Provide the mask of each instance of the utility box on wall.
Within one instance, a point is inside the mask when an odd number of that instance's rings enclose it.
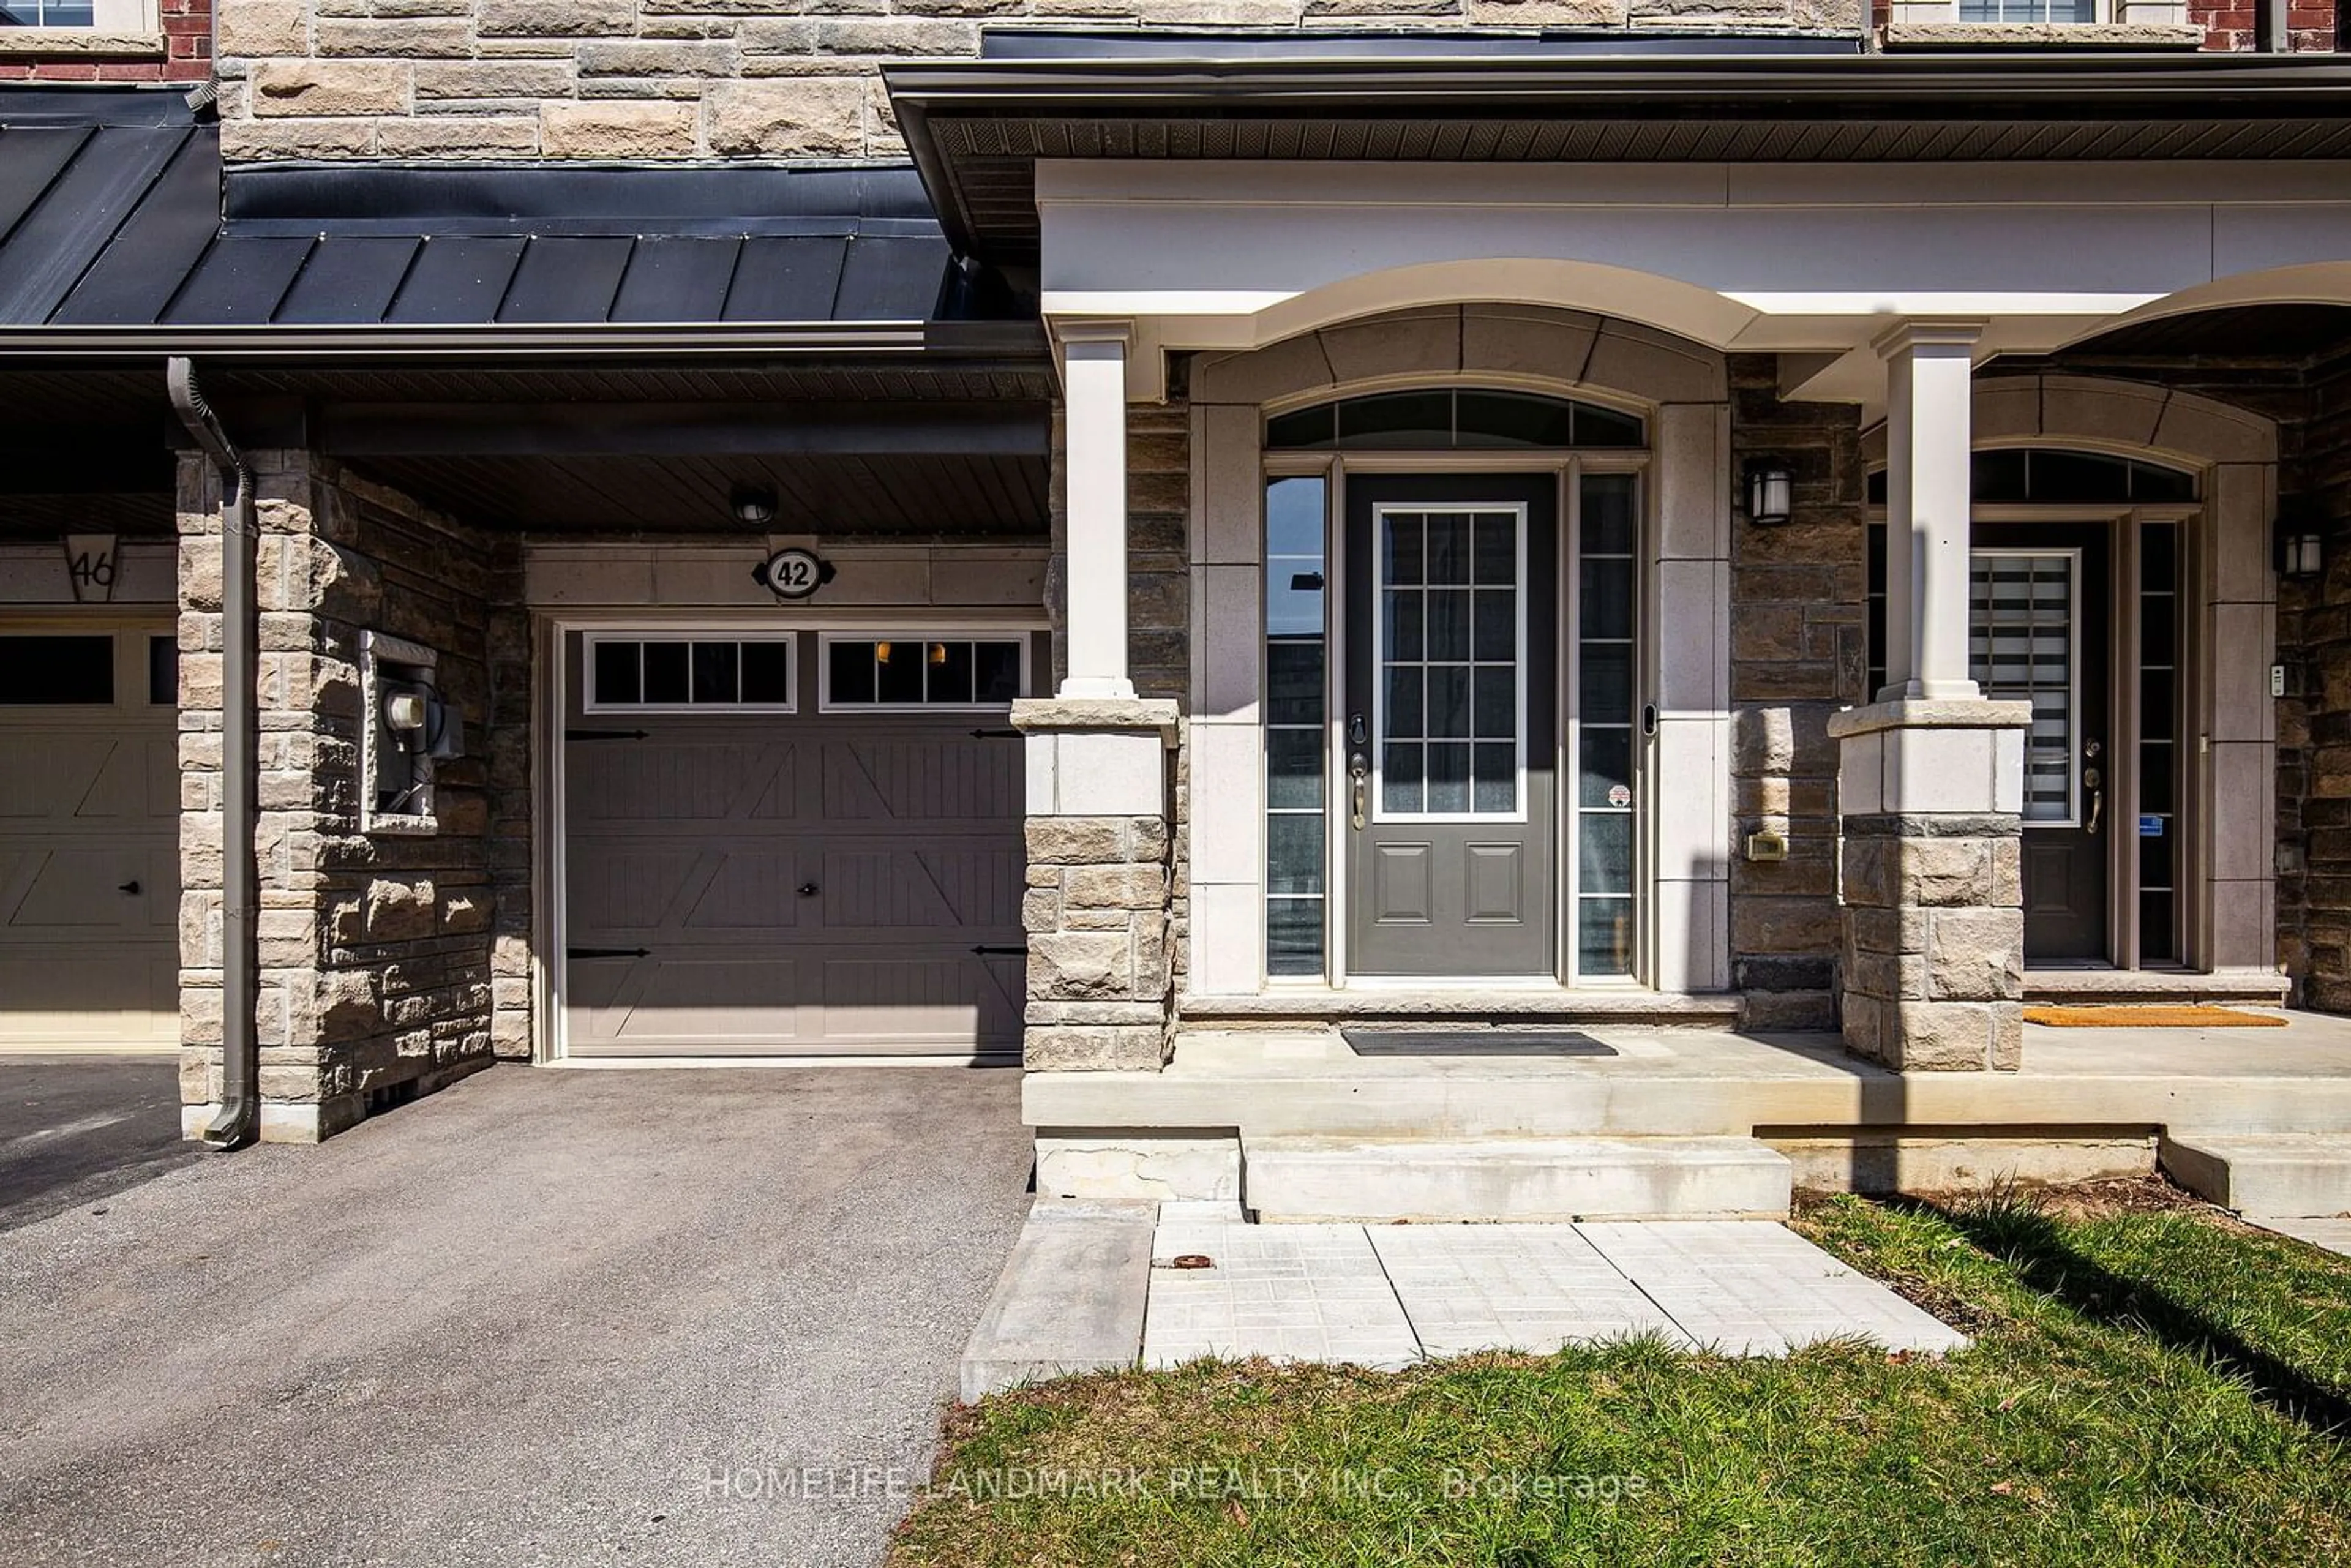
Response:
[[[442,695],[435,680],[437,654],[426,647],[387,633],[371,631],[362,634],[361,680],[366,725],[363,745],[361,827],[367,832],[430,833],[437,831],[434,794],[434,764],[464,756],[463,716]]]

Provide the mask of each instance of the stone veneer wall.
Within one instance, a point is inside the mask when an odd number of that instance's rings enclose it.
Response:
[[[1855,32],[1861,25],[1858,0],[220,0],[218,47],[225,151],[229,158],[559,158],[900,157],[904,152],[877,72],[889,60],[977,55],[985,24],[1118,28],[1131,26],[1374,28],[1698,27],[1711,32]]]
[[[2326,570],[2318,580],[2279,580],[2278,652],[2289,669],[2288,691],[2277,704],[2279,876],[2277,886],[2279,951],[2304,1006],[2351,1013],[2351,359],[2320,369],[2312,379],[2304,418],[2282,423],[2282,491],[2309,508],[2326,535]]]
[[[1865,702],[1865,485],[1857,411],[1847,405],[1782,402],[1778,397],[1776,356],[1734,355],[1729,358],[1734,476],[1750,457],[1787,461],[1795,478],[1794,516],[1786,526],[1760,528],[1740,517],[1734,525],[1731,601],[1735,807],[1740,847],[1756,831],[1783,833],[1790,850],[1784,862],[1754,862],[1734,855],[1730,894],[1731,976],[1750,1028],[1824,1029],[1835,1027],[1835,980],[1842,935],[1838,894],[1837,747],[1827,735],[1827,718],[1839,707]]]
[[[301,451],[253,452],[261,531],[260,1030],[264,1137],[296,1140],[329,1135],[380,1109],[528,1049],[528,642],[519,605],[519,551]],[[221,564],[217,481],[208,464],[186,458],[181,478],[183,1101],[193,1106],[218,1103],[221,1051]],[[436,834],[361,833],[360,633],[372,628],[436,651],[438,683],[466,717],[470,755],[436,768]]]

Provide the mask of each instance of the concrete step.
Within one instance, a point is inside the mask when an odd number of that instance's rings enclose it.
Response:
[[[1296,988],[1232,996],[1190,995],[1181,998],[1181,1020],[1226,1028],[1261,1024],[1507,1021],[1513,1024],[1647,1026],[1682,1030],[1729,1030],[1739,1023],[1740,998],[1736,993],[1667,993],[1627,988],[1582,990],[1551,986],[1464,988],[1382,987],[1346,990]]]
[[[2164,970],[2123,971],[2107,968],[2054,969],[2027,968],[2024,977],[2023,998],[2029,1003],[2061,1005],[2135,1004],[2168,1005],[2245,1003],[2269,1007],[2282,1007],[2289,993],[2290,980],[2274,971],[2243,968],[2192,973]]]
[[[964,1352],[959,1369],[960,1396],[966,1403],[1029,1382],[1069,1375],[1131,1367],[1140,1352],[1158,1206],[1153,1203],[1098,1204],[1040,1198],[1033,1207]]]
[[[2270,1134],[2176,1132],[2162,1137],[2158,1153],[2162,1168],[2180,1184],[2213,1203],[2252,1217],[2305,1218],[2351,1215],[2351,1133]]]
[[[1786,1218],[1790,1207],[1792,1166],[1785,1156],[1749,1137],[1503,1138],[1458,1141],[1249,1136],[1243,1133],[1243,1205],[1265,1220],[1458,1221]]]

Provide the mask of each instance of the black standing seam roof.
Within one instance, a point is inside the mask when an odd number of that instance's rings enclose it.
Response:
[[[292,167],[223,172],[216,126],[199,122],[176,94],[0,89],[0,329],[180,327],[427,328],[493,326],[926,323],[982,318],[912,168],[794,169],[691,166],[653,169]]]

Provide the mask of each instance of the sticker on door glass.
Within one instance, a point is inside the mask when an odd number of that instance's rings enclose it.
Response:
[[[1632,792],[1629,787],[1622,783],[1610,786],[1606,795],[1607,804],[1613,808],[1621,809],[1628,807],[1632,801]]]

